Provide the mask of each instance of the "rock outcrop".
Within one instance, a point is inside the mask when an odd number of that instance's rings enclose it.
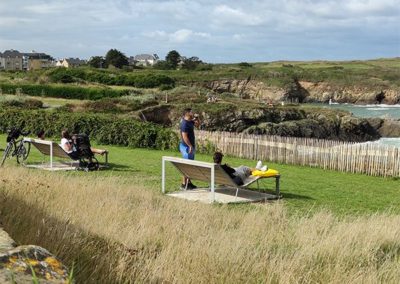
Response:
[[[316,83],[304,81],[298,81],[294,80],[283,87],[270,86],[261,81],[246,79],[248,80],[225,80],[211,81],[204,84],[204,87],[208,88],[218,93],[229,93],[242,98],[257,99],[272,102],[288,101],[305,102],[315,102],[326,103],[331,99],[336,102],[342,103],[369,104],[381,103],[386,104],[400,104],[400,90],[386,87],[371,89],[360,87],[342,87],[332,86],[325,82]]]
[[[68,278],[68,270],[57,258],[45,249],[41,247],[31,245],[21,246],[17,247],[15,243],[4,230],[0,229],[0,283],[32,283],[35,278],[41,283],[66,283]]]
[[[382,137],[400,137],[400,120],[384,120],[381,125],[378,129],[379,132]]]
[[[385,124],[383,129],[383,120],[378,118],[374,119],[367,119],[354,117],[349,113],[344,111],[340,111],[313,109],[306,110],[296,107],[268,107],[264,106],[256,107],[242,107],[231,104],[218,104],[214,110],[211,106],[198,106],[195,111],[199,111],[203,130],[214,131],[243,132],[253,134],[262,134],[283,136],[304,137],[359,142],[379,139],[384,132],[388,132],[389,125]],[[144,111],[147,119],[149,121],[178,128],[179,122],[181,118],[181,111],[172,105],[165,106],[149,108]]]

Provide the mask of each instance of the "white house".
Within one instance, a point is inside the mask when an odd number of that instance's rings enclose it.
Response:
[[[86,64],[86,61],[78,58],[65,58],[61,60],[58,60],[56,63],[56,67],[60,67],[71,68],[80,66]]]
[[[140,54],[129,58],[129,63],[132,65],[151,66],[153,66],[159,59],[158,55],[156,54]]]

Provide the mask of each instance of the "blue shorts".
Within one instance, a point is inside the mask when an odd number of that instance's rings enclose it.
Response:
[[[179,144],[179,149],[182,154],[183,158],[186,159],[194,160],[195,156],[195,148],[192,148],[192,153],[189,153],[189,146],[186,145],[182,143]]]

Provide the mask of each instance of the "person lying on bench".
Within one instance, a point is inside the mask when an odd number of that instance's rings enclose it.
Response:
[[[63,130],[61,134],[62,138],[61,141],[61,145],[60,145],[63,149],[71,158],[75,160],[79,159],[79,154],[74,147],[72,141],[72,139],[68,131],[69,130]],[[92,147],[90,148],[93,153],[102,155],[106,153],[106,150],[104,150],[93,148]]]
[[[246,166],[239,166],[239,167],[235,169],[226,164],[220,164],[222,163],[222,159],[224,155],[220,152],[215,152],[213,156],[214,163],[220,165],[223,170],[232,178],[237,185],[244,185],[243,180],[250,176],[252,171],[252,169]]]

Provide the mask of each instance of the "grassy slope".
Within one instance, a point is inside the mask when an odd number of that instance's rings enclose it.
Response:
[[[241,67],[237,64],[214,64],[212,71],[162,70],[146,69],[129,71],[128,73],[120,70],[102,70],[101,72],[113,74],[163,74],[176,79],[179,85],[181,83],[185,84],[189,83],[223,79],[246,79],[250,77],[256,80],[263,81],[268,85],[281,87],[286,85],[294,76],[301,80],[316,82],[323,81],[335,87],[352,86],[356,85],[360,87],[378,88],[383,86],[395,88],[400,87],[400,77],[398,71],[400,67],[400,58],[391,58],[389,59],[380,59],[361,61],[310,61],[306,62],[298,61],[282,61],[258,63],[253,63],[251,67]],[[33,71],[35,72],[0,73],[0,81],[10,82],[48,82],[45,70]],[[96,70],[90,69],[93,73]]]
[[[302,213],[310,211],[315,212],[325,208],[339,215],[365,214],[389,210],[400,213],[400,198],[399,194],[400,187],[399,180],[330,171],[313,168],[269,163],[266,161],[270,168],[278,169],[282,175],[281,182],[281,187],[284,198],[282,202],[286,205],[291,214]],[[149,189],[160,192],[161,160],[162,155],[179,156],[178,152],[141,149],[132,149],[108,145],[100,147],[107,148],[110,152],[111,169],[89,174],[96,176],[115,176],[140,178]],[[180,176],[172,166],[167,171],[168,181],[167,188],[171,191],[176,190],[180,181]],[[254,166],[256,161],[227,157],[223,161],[234,166],[242,165]],[[272,189],[274,185],[273,179],[266,179],[262,183],[265,187]],[[198,154],[196,159],[206,161],[212,161],[211,156]],[[41,159],[37,151],[33,150],[31,157],[32,161]],[[79,173],[68,173],[68,175],[87,175]],[[6,136],[0,135],[0,141],[4,141]],[[4,142],[1,142],[0,147],[4,147]]]

